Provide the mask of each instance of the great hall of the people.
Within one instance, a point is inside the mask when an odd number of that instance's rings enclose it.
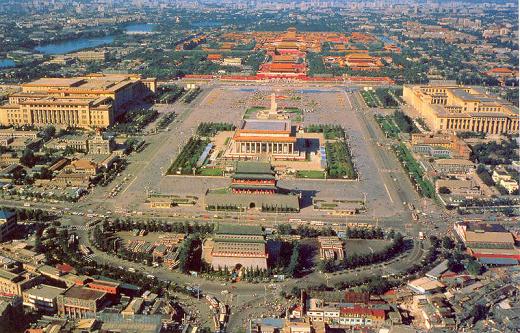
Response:
[[[519,132],[519,120],[518,107],[506,101],[485,93],[481,88],[464,87],[453,84],[444,85],[404,85],[403,90],[403,100],[416,109],[425,120],[430,129],[434,131],[450,132],[465,131],[483,132],[487,134],[514,134]]]
[[[43,78],[21,85],[21,91],[9,94],[8,102],[0,106],[0,124],[20,126],[25,125],[43,126],[52,125],[59,127],[98,128],[105,128],[113,124],[116,118],[125,112],[126,106],[130,103],[143,98],[155,92],[156,88],[156,82],[154,78],[144,79],[135,74],[92,74],[81,77],[67,78]]]

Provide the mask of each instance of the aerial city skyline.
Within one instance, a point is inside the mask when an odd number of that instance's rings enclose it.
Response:
[[[520,209],[518,1],[389,1],[273,1],[81,0],[25,1],[3,0],[0,9],[0,332],[288,333],[515,332],[520,331]]]

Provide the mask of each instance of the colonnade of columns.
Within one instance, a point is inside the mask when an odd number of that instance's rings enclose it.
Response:
[[[294,143],[263,142],[236,142],[236,153],[263,153],[286,154],[294,154]]]
[[[79,123],[79,112],[74,110],[32,110],[33,123],[42,124],[64,124],[71,125]]]
[[[496,120],[465,118],[447,118],[446,121],[446,130],[459,130],[479,132],[484,132],[490,134],[495,134],[510,133],[518,130],[518,123],[505,118]]]

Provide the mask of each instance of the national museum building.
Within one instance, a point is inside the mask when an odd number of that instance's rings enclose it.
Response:
[[[518,108],[512,104],[495,96],[486,93],[483,89],[471,87],[463,87],[454,85],[404,85],[403,90],[403,99],[418,111],[432,131],[453,132],[469,131],[476,132],[483,132],[487,134],[514,134],[519,132],[519,121]]]

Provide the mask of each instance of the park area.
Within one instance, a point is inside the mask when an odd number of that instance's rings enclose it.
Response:
[[[159,114],[158,111],[150,107],[140,107],[129,111],[119,118],[115,124],[110,127],[110,130],[118,133],[131,134],[137,134],[142,130],[149,124],[156,120]]]
[[[355,254],[356,255],[363,255],[380,252],[382,251],[392,243],[392,240],[376,239],[347,239],[345,243],[346,254],[347,253],[351,255]]]
[[[360,92],[364,100],[368,107],[375,108],[396,108],[403,103],[402,97],[402,88],[377,88],[374,90],[364,90]]]
[[[340,140],[333,142],[327,142],[325,148],[326,148],[327,164],[327,174],[328,178],[333,178],[340,179],[338,178],[349,179],[356,179],[358,176],[355,167],[353,163],[351,154],[346,142],[342,140]]]
[[[411,178],[413,183],[418,185],[420,194],[426,197],[431,198],[435,198],[435,189],[432,183],[424,177],[424,171],[420,165],[415,159],[410,151],[403,142],[399,144],[394,146],[397,156],[407,171]]]

